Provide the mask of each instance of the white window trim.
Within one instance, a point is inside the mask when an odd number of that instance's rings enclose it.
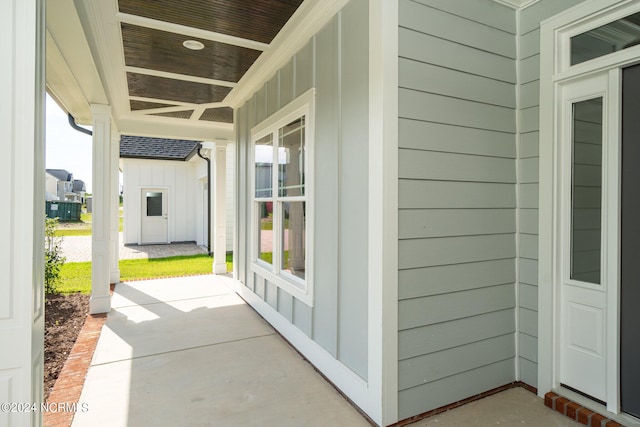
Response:
[[[312,88],[301,95],[260,123],[251,129],[250,174],[250,240],[251,271],[261,276],[306,304],[312,307],[314,302],[314,205],[314,182],[315,176],[314,169],[315,105],[315,89]],[[255,173],[254,160],[255,152],[254,145],[257,140],[275,132],[300,116],[305,116],[305,170],[306,176],[304,197],[289,197],[286,201],[306,201],[305,258],[305,281],[292,275],[279,271],[279,246],[274,238],[274,248],[273,261],[270,265],[258,259],[257,234],[256,226],[259,214],[255,208]],[[280,218],[274,217],[274,230],[279,229]],[[274,163],[273,173],[277,176],[277,164]],[[277,188],[273,188],[273,199],[276,199]],[[278,141],[274,138],[274,145]]]

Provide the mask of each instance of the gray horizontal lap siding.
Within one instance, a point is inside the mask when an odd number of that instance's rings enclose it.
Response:
[[[367,222],[368,166],[368,50],[362,48],[368,46],[368,1],[353,0],[324,28],[237,111],[239,147],[238,159],[239,181],[239,252],[238,269],[240,281],[329,353],[364,379],[368,377],[367,332],[367,282],[368,226]],[[315,281],[314,306],[310,307],[259,275],[252,272],[247,254],[250,247],[248,228],[251,224],[251,207],[249,157],[251,129],[310,88],[315,88],[315,197],[313,204],[315,219],[314,253]]]
[[[537,374],[538,270],[538,187],[539,147],[539,95],[540,83],[539,79],[540,49],[540,22],[581,2],[583,0],[541,0],[520,12],[520,25],[518,37],[519,49],[519,111],[520,129],[518,153],[519,219],[519,329],[518,333],[520,376],[522,381],[535,387],[537,386]]]
[[[476,0],[472,2],[453,2],[449,0],[401,0],[399,4],[399,344],[399,417],[403,419],[505,384],[515,380],[516,232],[517,185],[516,118],[516,28],[514,11],[491,0]]]

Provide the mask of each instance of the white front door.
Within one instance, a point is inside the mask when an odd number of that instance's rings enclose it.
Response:
[[[560,305],[560,360],[559,383],[603,402],[607,402],[607,349],[616,343],[609,336],[608,305],[608,291],[617,286],[617,278],[609,259],[608,240],[617,237],[617,230],[612,230],[609,220],[618,214],[615,196],[607,187],[612,184],[610,175],[617,176],[617,153],[618,145],[616,116],[618,109],[618,90],[612,90],[617,70],[570,81],[560,85],[559,114],[560,122],[559,131],[561,171],[559,190],[561,195],[560,217],[561,261],[558,273]]]
[[[141,244],[164,243],[169,243],[168,236],[168,212],[167,189],[142,188],[141,193]]]

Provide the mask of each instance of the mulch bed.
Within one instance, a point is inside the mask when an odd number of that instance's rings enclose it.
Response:
[[[46,296],[45,309],[45,334],[44,351],[45,355],[44,370],[44,397],[46,401],[83,325],[89,310],[89,295],[80,294],[59,295],[51,294]]]

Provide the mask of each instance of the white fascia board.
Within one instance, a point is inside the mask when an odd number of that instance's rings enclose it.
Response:
[[[122,134],[139,136],[156,137],[178,139],[201,140],[231,141],[234,135],[232,124],[222,124],[211,122],[198,122],[190,121],[185,125],[186,120],[168,117],[156,116],[148,116],[138,120],[130,118],[125,118],[117,121],[118,131]]]
[[[91,124],[89,104],[108,104],[108,99],[100,78],[87,41],[80,18],[75,7],[73,0],[58,0],[55,7],[47,7],[47,87],[61,106],[75,117],[80,124]]]

